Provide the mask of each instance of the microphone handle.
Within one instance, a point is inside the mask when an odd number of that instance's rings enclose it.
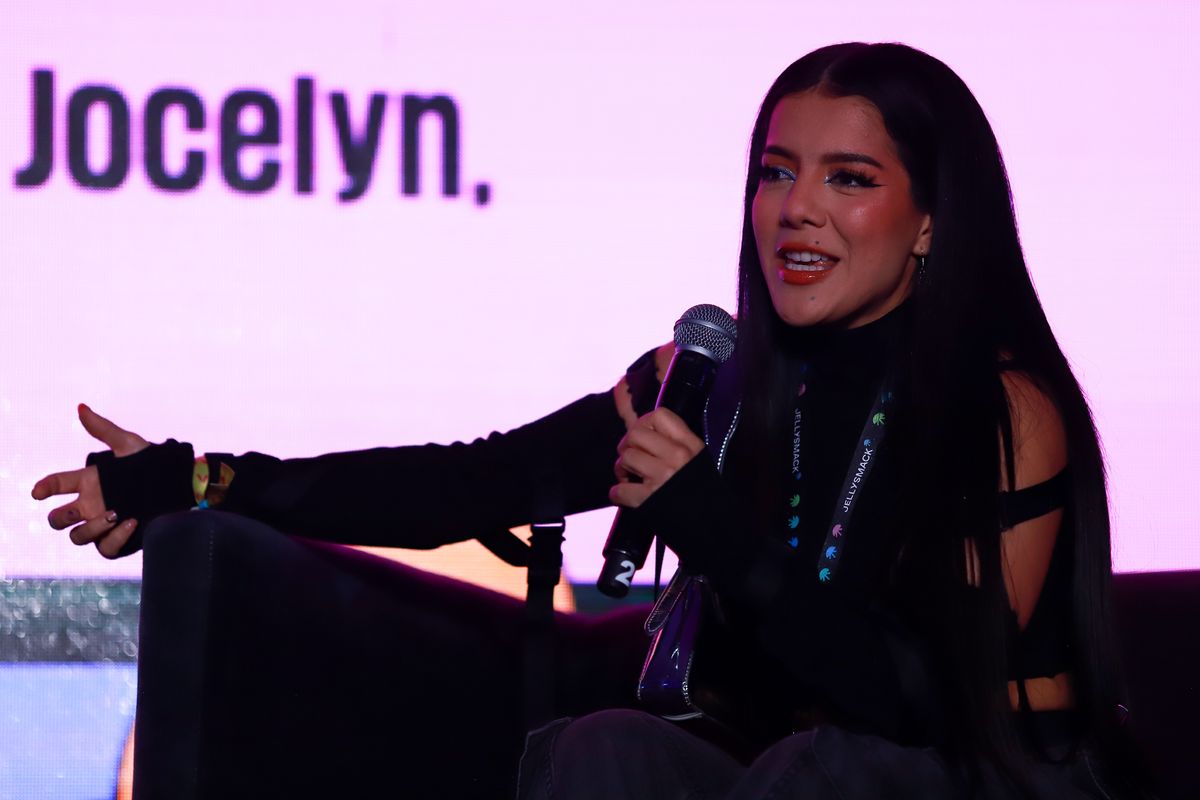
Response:
[[[679,415],[693,432],[703,437],[703,412],[716,372],[717,363],[708,356],[691,350],[680,348],[675,353],[661,387],[655,408],[667,408]],[[622,598],[628,594],[634,574],[643,567],[654,537],[653,533],[642,522],[636,509],[620,508],[617,512],[603,550],[605,561],[597,582],[597,589],[609,597]]]
[[[597,589],[607,596],[620,599],[628,594],[634,574],[644,565],[653,537],[640,522],[636,509],[620,508],[614,518],[604,550],[604,563],[597,581]]]
[[[672,359],[662,385],[655,408],[666,408],[676,413],[695,434],[703,438],[703,419],[704,409],[716,375],[717,364],[708,356],[692,350],[680,349]]]

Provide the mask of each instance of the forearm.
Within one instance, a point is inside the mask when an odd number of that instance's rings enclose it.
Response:
[[[610,393],[590,395],[528,425],[465,443],[384,448],[283,460],[254,452],[233,458],[230,465],[235,473],[223,508],[250,516],[287,531],[337,542],[429,548],[474,537],[489,530],[529,523],[546,498],[566,515],[607,505],[615,448],[624,430]]]
[[[285,531],[336,542],[427,548],[470,538],[497,528],[530,522],[539,505],[549,505],[567,514],[606,505],[615,447],[625,429],[609,392],[583,398],[539,420],[504,434],[496,433],[469,443],[384,448],[286,460],[258,453],[210,457],[210,468],[216,477],[222,460],[234,471],[220,508],[254,518]],[[155,515],[187,507],[191,489],[184,489],[190,477],[179,470],[178,445],[170,450],[171,502],[181,508],[162,508],[161,486],[156,496],[137,496],[138,482],[124,459],[101,459],[101,482],[106,495],[128,497],[121,516],[136,516],[150,508]],[[147,451],[146,460],[168,452],[163,444]]]

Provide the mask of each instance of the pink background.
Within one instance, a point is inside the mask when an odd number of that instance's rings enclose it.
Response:
[[[46,472],[75,467],[94,446],[74,418],[80,400],[155,441],[174,436],[208,450],[259,450],[286,457],[381,445],[468,439],[529,421],[589,391],[604,390],[646,348],[666,340],[680,311],[700,301],[732,306],[744,163],[750,126],[763,92],[785,64],[816,46],[843,40],[900,40],[927,50],[957,69],[988,110],[1007,158],[1029,263],[1047,312],[1092,401],[1109,458],[1118,570],[1200,568],[1194,486],[1200,483],[1196,299],[1200,294],[1197,6],[1184,2],[831,3],[563,3],[347,2],[323,4],[212,2],[180,9],[152,2],[5,4],[0,53],[0,417],[0,576],[138,575],[140,557],[109,563],[45,526],[49,506],[29,500],[30,485]],[[66,97],[86,82],[116,85],[133,108],[132,168],[122,188],[104,192],[81,190],[67,174],[64,137]],[[265,89],[281,104],[281,183],[264,195],[234,194],[219,177],[216,128],[221,100],[240,87]],[[453,95],[460,112],[463,196],[446,200],[437,193],[436,126],[427,127],[423,196],[399,196],[399,94]],[[167,163],[176,167],[187,147],[209,154],[205,180],[193,193],[166,194],[151,187],[141,167],[141,108],[150,92],[167,85],[189,87],[205,100],[207,130],[185,134],[179,119],[168,116]],[[353,122],[361,126],[370,92],[386,92],[389,99],[372,186],[359,201],[338,203],[342,180],[328,93],[347,91]],[[17,189],[11,176],[28,162],[30,72],[37,67],[55,70],[55,173],[42,188]],[[306,197],[292,191],[292,81],[301,74],[316,79],[317,188]],[[593,580],[609,514],[598,512],[569,522],[566,567],[573,580]],[[479,208],[469,197],[477,180],[492,184],[492,204]],[[388,497],[364,498],[386,525]]]

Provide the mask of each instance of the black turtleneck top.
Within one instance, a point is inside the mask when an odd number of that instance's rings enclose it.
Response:
[[[891,573],[908,532],[900,529],[896,515],[906,459],[897,440],[885,440],[850,518],[848,537],[838,540],[840,567],[829,585],[818,583],[816,566],[828,532],[867,419],[881,390],[895,389],[892,366],[903,349],[911,312],[905,305],[873,323],[851,330],[798,330],[787,348],[796,358],[796,383],[802,383],[799,466],[802,479],[791,474],[791,436],[779,436],[776,449],[757,455],[735,429],[720,479],[711,458],[697,457],[654,494],[642,508],[656,521],[655,531],[679,554],[685,567],[710,576],[718,589],[744,610],[743,623],[754,630],[754,642],[784,675],[775,689],[790,690],[793,704],[815,712],[815,717],[909,742],[936,743],[943,734],[938,662],[897,605]],[[1046,584],[1026,631],[1018,635],[1014,616],[1009,668],[1011,678],[1053,675],[1069,669],[1065,631],[1069,630],[1069,536],[1060,534]],[[1060,479],[1000,496],[1001,515],[1009,527],[1063,505]],[[747,495],[761,505],[763,495],[747,490],[747,480],[770,482],[768,512],[746,507]],[[793,512],[800,520],[795,529],[786,523]],[[786,498],[799,494],[795,512]],[[964,602],[975,590],[963,585]]]
[[[792,349],[803,367],[794,383],[803,384],[805,393],[797,401],[801,414],[799,425],[799,463],[801,479],[794,479],[789,464],[771,476],[777,488],[778,519],[771,522],[770,529],[786,542],[793,534],[784,521],[791,504],[784,502],[785,495],[798,494],[800,502],[796,512],[800,520],[795,536],[798,561],[814,565],[826,540],[846,474],[852,467],[860,436],[878,394],[885,389],[885,377],[904,339],[909,316],[907,307],[902,307],[880,319],[861,327],[847,330],[796,330]],[[854,509],[850,534],[838,544],[844,549],[836,582],[864,594],[876,590],[884,563],[890,558],[892,527],[878,517],[878,510],[889,507],[895,487],[893,453],[886,440],[877,452],[876,461]],[[734,449],[730,457],[730,470],[748,467]],[[790,455],[792,440],[785,436],[780,443],[783,457]]]
[[[751,630],[750,647],[758,653],[742,653],[752,680],[762,681],[808,719],[827,719],[899,740],[932,742],[940,735],[938,700],[925,653],[903,623],[881,600],[897,544],[897,533],[887,517],[897,490],[897,460],[885,441],[853,511],[835,579],[826,586],[817,581],[817,562],[862,431],[909,324],[905,307],[853,330],[797,330],[787,346],[794,359],[795,383],[805,387],[799,396],[799,481],[792,470],[792,407],[769,453],[754,453],[740,429],[732,435],[721,478],[710,457],[697,457],[654,494],[643,507],[661,537],[678,553],[685,568],[708,575],[733,608],[737,623]],[[758,492],[749,482],[768,481],[771,492]],[[800,519],[795,529],[787,523],[793,515]],[[796,508],[788,500],[798,494]]]

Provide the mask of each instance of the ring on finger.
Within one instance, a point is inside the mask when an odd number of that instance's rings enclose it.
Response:
[[[115,527],[117,516],[115,512],[110,511],[102,515],[77,526],[70,531],[69,538],[75,544],[80,545],[85,544],[108,532]]]

